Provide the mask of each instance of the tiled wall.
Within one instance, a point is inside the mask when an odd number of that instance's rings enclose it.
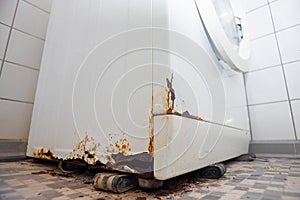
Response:
[[[300,0],[243,0],[243,4],[247,12],[252,43],[253,53],[250,72],[245,73],[245,78],[251,129],[253,142],[259,142],[265,141],[272,143],[288,143],[292,144],[294,153],[299,154],[299,145],[296,140],[300,140],[300,11]],[[282,153],[292,153],[286,152],[283,148]],[[273,153],[271,151],[262,153]]]
[[[0,0],[0,88],[0,141],[4,139],[26,141],[28,136],[37,80],[38,76],[48,22],[51,5],[51,0]]]

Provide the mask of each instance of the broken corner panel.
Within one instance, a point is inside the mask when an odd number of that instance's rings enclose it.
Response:
[[[201,168],[236,157],[242,154],[242,152],[248,152],[248,143],[250,136],[248,132],[244,130],[218,125],[203,121],[172,115],[166,115],[164,116],[158,116],[154,117],[155,131],[155,138],[154,142],[155,146],[154,161],[154,177],[159,180],[164,180]]]

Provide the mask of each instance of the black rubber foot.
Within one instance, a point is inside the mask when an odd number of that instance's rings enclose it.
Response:
[[[122,174],[124,175],[116,174],[103,173],[99,173],[94,176],[93,183],[94,188],[103,190],[107,191],[111,191],[115,193],[122,193],[129,190],[134,188],[138,186],[138,181],[136,177],[132,175],[128,175]]]
[[[200,173],[201,177],[211,179],[217,179],[222,177],[226,172],[226,167],[225,165],[221,163],[216,163],[218,164],[214,164],[204,168],[200,170]]]

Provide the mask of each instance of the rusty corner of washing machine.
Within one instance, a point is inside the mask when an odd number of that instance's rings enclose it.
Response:
[[[108,170],[139,174],[143,177],[153,177],[153,159],[148,152],[144,152],[132,155],[131,153],[131,146],[126,138],[121,138],[110,143],[108,147],[106,147],[104,152],[102,151],[101,155],[98,155],[97,152],[101,152],[99,148],[102,146],[99,142],[98,144],[93,137],[89,137],[87,133],[86,133],[84,138],[80,142],[75,145],[74,149],[70,152],[68,156],[64,157],[60,157],[56,155],[50,148],[43,147],[33,153],[33,157],[43,159],[49,160],[68,161],[74,161],[75,165],[78,161],[86,164],[95,169],[99,168]],[[103,162],[104,159],[107,162]]]

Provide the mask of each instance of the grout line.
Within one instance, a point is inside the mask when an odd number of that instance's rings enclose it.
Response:
[[[261,71],[271,69],[269,68],[273,68],[281,66],[281,64],[276,64],[278,65],[274,65],[260,68],[252,70],[245,72],[245,74],[248,74],[249,73]]]
[[[274,30],[274,31],[270,33],[265,34],[254,38],[249,39],[252,41],[250,42],[252,42],[259,39],[270,36],[273,34],[282,32],[287,30],[290,29],[300,26],[300,24],[296,24],[294,25],[280,29],[276,31],[274,27],[273,26]]]
[[[300,61],[300,59],[295,60],[286,62],[283,62],[283,66],[284,65],[295,63]]]
[[[294,63],[300,62],[300,59],[299,59],[292,61],[284,62],[281,64],[274,65],[260,68],[258,69],[251,70],[247,72],[243,72],[246,74],[259,71],[268,70],[268,69],[278,67],[282,65],[286,65]]]
[[[254,38],[251,38],[250,41],[252,42],[259,39],[270,36],[276,32],[270,32],[272,33],[268,33]]]
[[[267,0],[269,1],[265,4],[259,6],[250,10],[246,11],[246,14],[250,13],[256,10],[268,5],[269,4],[271,4],[279,0],[274,0],[274,1],[270,3],[269,0]]]
[[[267,0],[269,4],[273,4],[272,3],[277,1],[279,0],[274,0],[271,2],[269,1],[271,0]]]
[[[6,57],[7,52],[9,44],[9,43],[11,36],[14,23],[16,17],[17,9],[18,11],[19,1],[21,0],[17,0],[16,6],[12,22],[10,28],[9,33],[6,44],[4,54],[2,60],[3,58],[3,61],[0,68],[0,78],[1,78],[3,66],[4,66],[4,61]]]
[[[282,32],[296,27],[300,26],[300,22],[299,24],[295,24],[278,30],[275,30],[275,27],[273,26],[274,31],[270,33],[265,34],[257,37],[249,39],[251,40],[251,42],[262,38],[267,37],[273,34]]]
[[[268,3],[266,3],[250,10],[246,11],[246,14],[248,14],[263,7],[268,5]]]
[[[279,45],[278,37],[277,36],[277,32],[275,30],[275,25],[271,9],[270,4],[268,1],[268,7],[270,12],[273,28],[275,32],[274,34],[275,36],[277,47],[279,54],[280,61],[281,63],[281,67],[284,79],[284,80],[288,101],[291,117],[292,122],[293,126],[295,139],[298,140],[297,135],[295,123],[295,121],[294,117],[291,103],[290,96],[287,84],[287,80],[284,67],[283,64],[282,57]]]
[[[18,100],[14,99],[4,98],[0,97],[0,100],[9,101],[21,103],[30,104],[35,104],[33,102]]]
[[[0,22],[0,24],[5,26],[9,28],[12,27],[4,23]]]
[[[278,103],[287,102],[290,100],[277,100],[279,101],[274,101],[259,103],[250,104],[247,106],[254,106],[265,105]]]
[[[299,101],[300,99],[300,98],[295,98],[293,99],[289,100],[291,101]]]
[[[28,66],[21,64],[6,60],[4,62],[16,65],[20,67],[22,67],[36,71],[38,71],[39,73],[40,70],[33,67]]]
[[[299,24],[296,24],[283,28],[276,31],[274,32],[277,33],[288,30],[289,29],[290,29],[300,26],[300,22]]]
[[[252,142],[253,140],[252,128],[251,124],[250,111],[249,107],[248,96],[246,86],[246,80],[245,73],[242,74],[243,76],[244,87],[246,100],[247,110],[248,118],[249,128],[251,140]]]
[[[35,38],[36,39],[37,39],[41,40],[45,42],[45,39],[42,38],[38,36],[32,34],[24,31],[20,29],[13,27],[11,28],[13,29],[20,32]]]
[[[42,11],[48,14],[50,14],[50,12],[32,3],[27,1],[28,0],[24,0],[22,1]]]

